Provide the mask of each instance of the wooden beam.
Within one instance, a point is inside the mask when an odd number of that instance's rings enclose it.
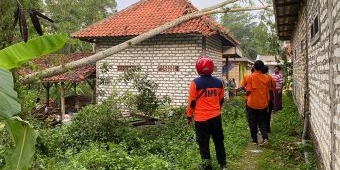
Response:
[[[300,5],[301,1],[298,1],[294,2],[288,2],[277,4],[275,4],[275,6],[276,8],[281,7],[295,6]]]
[[[290,22],[288,23],[280,23],[276,25],[280,27],[281,26],[295,26],[295,23]]]
[[[278,15],[277,16],[278,19],[283,18],[287,18],[298,17],[298,13],[294,14],[290,14]]]
[[[65,115],[65,86],[64,82],[61,82],[61,89],[60,87],[61,93],[61,120],[63,120]]]
[[[278,31],[279,35],[281,33],[290,33],[294,31],[293,29],[289,30],[280,30]]]

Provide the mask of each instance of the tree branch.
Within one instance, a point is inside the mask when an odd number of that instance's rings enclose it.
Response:
[[[108,57],[123,50],[132,46],[138,44],[143,41],[161,33],[180,24],[181,23],[200,16],[218,13],[245,11],[265,9],[268,10],[270,6],[255,7],[241,8],[232,8],[234,9],[227,8],[223,8],[224,6],[235,2],[239,0],[227,0],[216,5],[185,15],[181,17],[149,31],[122,43],[90,56],[82,59],[61,65],[53,67],[37,72],[27,75],[19,79],[19,82],[25,84],[32,82],[37,79],[41,79],[47,77],[60,74],[86,65],[91,64]]]

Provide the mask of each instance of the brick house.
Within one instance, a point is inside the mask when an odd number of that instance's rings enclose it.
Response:
[[[283,40],[289,40],[291,45],[292,52],[294,95],[294,99],[299,109],[300,114],[310,113],[309,120],[311,136],[313,137],[319,158],[320,169],[335,170],[340,169],[340,72],[340,1],[336,0],[329,0],[325,1],[317,0],[310,1],[304,0],[274,0],[274,5],[277,29],[279,37]]]
[[[239,42],[228,34],[228,30],[215,22],[207,16],[203,16],[183,23],[169,30],[147,40],[135,46],[131,47],[100,61],[96,63],[97,71],[97,79],[109,79],[114,80],[127,69],[139,67],[143,72],[148,74],[150,79],[159,85],[157,93],[159,96],[168,95],[172,100],[171,105],[176,106],[186,105],[188,89],[191,80],[197,77],[195,67],[195,63],[199,56],[205,54],[214,60],[215,66],[214,76],[222,78],[222,61],[229,55],[223,55],[223,48],[237,46]],[[198,10],[187,0],[142,0],[129,7],[73,34],[72,37],[95,44],[95,52],[99,52],[123,42],[175,19],[189,12]],[[97,98],[98,102],[105,100],[110,94],[113,88],[112,83],[101,83],[97,80]],[[103,73],[99,70],[104,65],[110,65],[108,72]],[[117,88],[123,91],[130,89],[124,84],[119,84]]]
[[[229,79],[234,78],[236,82],[237,86],[241,86],[240,85],[245,76],[246,75],[251,73],[251,67],[253,66],[254,62],[251,60],[247,58],[243,58],[243,57],[241,58],[228,58],[228,61],[231,65],[232,69],[228,72],[229,76],[228,75]],[[223,64],[224,66],[226,62],[224,60]]]

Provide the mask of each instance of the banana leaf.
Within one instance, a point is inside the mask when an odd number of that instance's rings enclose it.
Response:
[[[67,35],[65,34],[56,34],[54,35],[45,35],[34,38],[29,40],[27,43],[23,42],[18,43],[10,46],[0,51],[0,68],[1,68],[9,70],[17,67],[31,59],[39,57],[43,55],[49,54],[63,47],[67,39]]]
[[[8,118],[13,116],[21,111],[21,106],[18,102],[17,96],[17,92],[14,89],[14,85],[13,80],[12,73],[6,70],[4,70],[0,68],[0,114],[0,118]]]
[[[23,121],[20,117],[13,117],[5,120],[7,130],[9,131],[11,135],[15,145],[14,147],[9,149],[7,155],[5,155],[6,164],[4,168],[6,170],[25,170],[29,168],[32,164],[33,162],[33,156],[35,152],[36,139],[38,135],[37,131],[33,129],[32,125],[30,125],[27,121]]]

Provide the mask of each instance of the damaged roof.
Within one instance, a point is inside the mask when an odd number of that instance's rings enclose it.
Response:
[[[93,53],[74,53],[70,54],[55,54],[43,56],[37,59],[32,60],[30,63],[25,65],[21,68],[18,71],[20,75],[25,75],[29,74],[55,66],[61,65],[93,55]],[[71,70],[65,73],[45,78],[42,79],[42,82],[79,82],[83,81],[87,78],[92,75],[95,75],[96,68],[95,64],[91,64],[72,70]]]

